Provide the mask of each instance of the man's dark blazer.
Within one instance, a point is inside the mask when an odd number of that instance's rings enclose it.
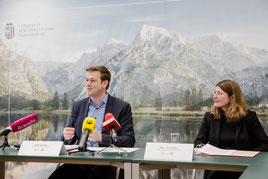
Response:
[[[118,136],[118,140],[115,144],[116,146],[121,147],[133,147],[135,143],[134,131],[133,126],[133,121],[131,109],[130,104],[111,96],[108,93],[108,97],[104,117],[106,113],[112,113],[121,126],[121,129],[117,132]],[[64,141],[64,144],[73,144],[77,141],[79,142],[81,136],[82,130],[82,125],[84,120],[87,116],[88,115],[89,103],[89,97],[79,101],[75,102],[72,109],[71,116],[70,121],[69,119],[68,127],[74,127],[75,129],[75,135],[73,139],[69,140],[65,140],[63,136],[62,136],[61,140]],[[101,146],[108,146],[112,143],[110,143],[111,139],[110,135],[102,128],[102,142],[98,144]],[[103,117],[103,121],[105,120]]]
[[[235,125],[236,150],[249,150],[264,151],[268,151],[268,138],[256,114],[256,112],[248,110],[247,114],[241,121],[236,124]],[[221,120],[224,120],[224,118],[220,119],[214,119],[212,113],[211,115],[208,111],[204,117],[201,127],[196,138],[194,142],[195,146],[201,143],[205,144],[208,143],[217,147],[221,146],[220,145],[220,140],[219,142],[220,135],[225,135],[220,133],[221,125]]]

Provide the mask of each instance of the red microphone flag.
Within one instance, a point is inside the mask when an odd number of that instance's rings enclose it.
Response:
[[[105,121],[103,123],[103,127],[109,135],[110,133],[110,127],[112,127],[112,125],[115,129],[117,131],[121,129],[121,126],[120,125],[113,115],[114,114],[108,113],[105,115]]]

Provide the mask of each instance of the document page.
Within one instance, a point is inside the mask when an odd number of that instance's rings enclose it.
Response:
[[[212,145],[208,144],[207,144],[200,148],[197,148],[196,150],[196,154],[199,155],[209,155],[222,156],[226,156],[249,157],[254,157],[261,152],[257,151],[251,151],[233,150],[229,150],[221,149]]]
[[[231,154],[234,156],[249,157],[254,157],[260,153],[259,151],[246,151],[238,150],[233,153]]]
[[[201,154],[216,155],[230,155],[236,151],[237,150],[227,150],[221,149],[209,144],[204,145],[202,148],[197,149],[197,155],[198,153]]]

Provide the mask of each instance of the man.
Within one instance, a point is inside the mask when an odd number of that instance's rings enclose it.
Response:
[[[96,122],[95,128],[92,134],[88,138],[87,146],[109,146],[111,143],[111,136],[102,128],[102,124],[104,121],[104,117],[106,113],[112,113],[122,127],[117,133],[118,135],[118,141],[114,144],[119,147],[133,147],[135,143],[132,114],[130,105],[127,103],[111,96],[107,92],[111,77],[109,70],[103,66],[93,66],[87,69],[86,86],[87,93],[89,97],[74,103],[71,114],[71,117],[69,121],[68,127],[64,128],[62,139],[65,144],[74,144],[79,142],[82,132],[82,125],[85,118],[90,117],[95,118]],[[55,171],[52,174],[49,178],[62,178],[64,177],[69,178],[73,177],[100,178],[115,178],[115,168],[110,166],[90,165],[84,165],[64,164]]]

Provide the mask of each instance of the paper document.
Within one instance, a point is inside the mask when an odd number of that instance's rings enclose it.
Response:
[[[119,151],[114,148],[109,147],[111,148],[102,147],[88,147],[86,148],[92,151],[96,151],[97,152],[105,148],[107,148],[101,152],[103,153],[116,153]],[[120,149],[122,149],[128,153],[134,152],[135,151],[139,149],[140,148],[132,148],[120,147]]]
[[[77,149],[78,151],[78,145],[64,145],[66,150],[67,151],[76,150]]]
[[[69,151],[78,151],[78,145],[65,145],[66,150]],[[107,147],[87,147],[88,150],[97,152]],[[106,148],[108,149],[101,151],[104,153],[117,153],[118,151],[116,149],[112,148]],[[121,147],[123,148],[119,148],[124,150],[128,153],[138,150],[140,148],[131,148]]]
[[[254,157],[261,152],[257,151],[251,151],[233,150],[229,150],[221,149],[212,145],[208,144],[206,144],[200,148],[196,148],[195,150],[197,155],[207,155],[224,156],[241,157]]]

